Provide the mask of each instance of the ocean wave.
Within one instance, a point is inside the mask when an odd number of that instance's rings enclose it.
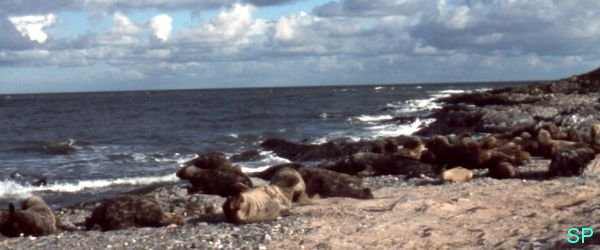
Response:
[[[466,90],[450,89],[448,90],[443,90],[438,92],[438,93],[443,94],[455,94],[468,92]]]
[[[112,186],[127,185],[146,185],[156,183],[171,182],[175,182],[179,180],[174,173],[166,175],[160,176],[136,177],[130,177],[110,179],[88,180],[83,180],[72,183],[67,182],[63,183],[59,182],[49,184],[46,186],[33,186],[25,184],[21,184],[9,179],[0,182],[0,198],[14,198],[21,199],[29,196],[37,192],[50,192],[73,193],[89,189],[98,189]]]
[[[372,115],[374,116],[366,115],[362,115],[354,117],[356,119],[363,122],[375,122],[388,120],[392,120],[394,118],[390,115]]]
[[[256,161],[252,161],[238,162],[241,167],[243,172],[252,172],[261,171],[270,166],[286,163],[290,163],[291,161],[285,158],[280,157],[271,151],[259,151],[260,159]]]
[[[368,127],[366,129],[374,132],[373,133],[372,137],[390,137],[404,135],[411,135],[419,130],[419,129],[432,123],[436,120],[434,119],[422,119],[416,118],[414,122],[407,124],[386,124]]]

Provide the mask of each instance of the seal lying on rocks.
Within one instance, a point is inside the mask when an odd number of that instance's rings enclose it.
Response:
[[[425,149],[425,145],[420,138],[410,138],[403,144],[403,148],[399,150],[396,154],[397,155],[404,156],[404,157],[416,160],[420,160],[421,158],[422,153]]]
[[[310,203],[310,199],[306,193],[306,185],[302,177],[299,172],[292,168],[288,167],[282,168],[274,174],[270,181],[270,185],[279,186],[286,186],[290,179],[297,179],[298,181],[293,187],[292,201],[302,203]]]
[[[462,167],[456,167],[445,171],[441,174],[441,178],[443,181],[450,182],[466,182],[472,179],[473,177],[473,173],[472,171]]]
[[[284,163],[282,164],[278,164],[270,167],[262,171],[249,173],[248,174],[249,177],[254,177],[259,178],[265,180],[269,180],[280,170],[284,168],[291,168],[297,170],[298,170],[305,167],[305,166],[299,163]]]
[[[7,212],[3,212],[0,221],[0,233],[9,237],[17,237],[21,235],[26,236],[42,236],[56,233],[57,229],[56,225],[57,223],[55,215],[51,209],[41,197],[37,196],[33,196],[22,201],[21,210],[17,210],[12,202],[9,204],[9,208]]]
[[[158,202],[154,197],[144,196],[125,195],[117,198],[105,200],[92,211],[91,217],[87,218],[85,222],[86,228],[90,230],[94,229],[104,231],[124,229],[138,227],[159,227],[174,224],[181,225],[185,224],[185,219],[181,216],[174,214],[164,213],[161,208]]]
[[[260,222],[273,220],[280,216],[288,215],[292,206],[292,200],[296,187],[301,180],[295,175],[284,172],[283,174],[274,176],[274,180],[272,180],[272,184],[267,186],[259,186],[251,188],[242,183],[237,183],[244,192],[228,197],[222,207],[224,213],[227,221],[238,224]]]
[[[244,174],[239,166],[232,165],[222,154],[214,153],[201,155],[187,163],[184,167],[177,171],[176,175],[181,179],[190,181],[191,185],[188,189],[188,193],[192,194],[200,192],[207,194],[214,194],[226,197],[237,194],[241,192],[237,183],[243,183],[247,186],[252,187],[252,183],[249,177]]]
[[[321,198],[334,197],[348,197],[360,199],[370,199],[374,198],[371,189],[363,186],[363,183],[361,178],[325,169],[317,168],[304,168],[299,170],[306,184],[306,192],[310,198],[311,197],[317,195]]]
[[[488,168],[489,172],[489,176],[496,179],[501,179],[512,178],[516,176],[517,172],[515,168],[511,163],[504,161],[496,164]]]
[[[305,167],[301,164],[297,163],[287,163],[273,166],[260,172],[251,173],[250,176],[268,180],[270,179],[280,170],[287,167],[297,170],[301,175],[306,187],[306,192],[309,197],[317,195],[322,198],[331,197],[347,197],[363,199],[368,199],[373,198],[372,191],[368,188],[363,188],[362,178],[318,167]],[[367,153],[371,155],[375,153]]]

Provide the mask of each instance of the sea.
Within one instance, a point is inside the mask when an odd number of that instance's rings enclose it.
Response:
[[[211,152],[222,152],[229,156],[249,150],[259,150],[260,156],[258,160],[237,163],[246,172],[258,171],[273,165],[290,161],[260,148],[260,143],[267,138],[279,138],[294,142],[317,144],[340,138],[357,141],[365,139],[412,134],[433,121],[428,115],[441,107],[436,99],[452,94],[527,84],[523,82],[488,82],[480,83],[378,85],[223,89],[150,91],[0,95],[0,209],[9,203],[33,195],[41,195],[55,208],[116,195],[150,185],[181,182],[174,174],[187,161],[202,153]],[[46,185],[34,185],[41,177],[47,180]]]

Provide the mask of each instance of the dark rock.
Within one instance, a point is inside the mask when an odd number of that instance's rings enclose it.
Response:
[[[386,146],[381,144],[381,142],[372,142],[366,141],[352,142],[337,140],[339,141],[330,141],[323,144],[301,144],[290,142],[280,139],[267,139],[260,144],[264,149],[272,151],[279,156],[290,160],[300,162],[304,161],[335,160],[340,159],[359,152],[365,152],[384,151]]]
[[[16,171],[15,171],[11,173],[9,177],[14,181],[19,182],[24,184],[28,184],[34,186],[43,186],[47,185],[47,177],[43,176],[39,176],[30,174],[26,174]]]
[[[564,176],[578,176],[582,174],[586,167],[592,160],[595,156],[593,151],[589,149],[585,148],[579,148],[579,149],[560,151],[555,154],[550,164],[547,176],[549,177]]]
[[[70,140],[62,142],[50,144],[43,146],[43,149],[45,153],[50,154],[61,155],[65,155],[70,154],[76,151],[75,145],[75,141],[71,139]]]

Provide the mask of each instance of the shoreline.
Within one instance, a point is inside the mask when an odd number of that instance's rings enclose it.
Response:
[[[595,223],[600,216],[600,211],[594,200],[600,193],[600,175],[593,173],[588,175],[569,177],[541,178],[534,173],[548,173],[550,159],[533,158],[522,166],[516,166],[520,174],[509,179],[499,180],[488,177],[487,169],[474,170],[475,179],[459,183],[444,183],[435,178],[423,176],[406,180],[400,175],[363,176],[364,184],[373,190],[375,199],[361,200],[336,197],[316,200],[315,204],[294,206],[291,215],[273,221],[243,225],[226,223],[220,208],[224,198],[213,195],[188,195],[182,182],[152,185],[136,189],[130,193],[153,196],[158,199],[163,211],[184,214],[187,225],[156,228],[139,228],[105,232],[81,230],[81,223],[99,201],[88,202],[57,209],[54,214],[74,230],[42,237],[7,238],[0,236],[0,248],[14,249],[61,248],[109,248],[124,249],[133,248],[276,249],[415,248],[535,248],[568,247],[565,240],[567,228],[585,225],[600,231],[600,224]],[[444,99],[443,109],[433,114],[436,119],[434,123],[417,133],[422,137],[451,133],[504,133],[514,135],[533,130],[537,131],[557,117],[562,118],[554,138],[558,138],[560,130],[568,125],[568,114],[590,114],[586,106],[599,104],[597,80],[588,84],[586,78],[544,82],[532,86],[497,89],[474,93],[453,95]],[[323,161],[335,159],[348,150],[357,150],[352,146],[336,148],[342,151],[328,155],[319,147],[293,147],[288,145],[287,151],[300,159],[319,158]],[[600,114],[597,114],[577,125],[578,133],[584,134],[588,122],[598,121]],[[600,238],[594,238],[589,244],[600,244]],[[553,87],[554,83],[563,83],[568,86]]]

